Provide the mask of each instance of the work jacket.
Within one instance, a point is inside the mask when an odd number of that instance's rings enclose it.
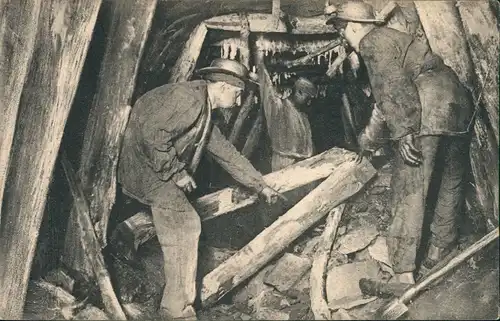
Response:
[[[445,135],[458,136],[465,135],[470,131],[473,118],[473,105],[470,93],[463,85],[454,71],[443,63],[442,58],[432,52],[427,44],[416,40],[411,35],[386,27],[376,27],[363,38],[360,43],[360,53],[366,65],[376,105],[369,123],[365,131],[371,134],[372,138],[380,139],[384,129],[388,129],[390,139],[395,140],[412,133],[416,135]]]
[[[194,145],[198,143],[200,138],[199,126],[203,126],[206,122],[206,115],[208,100],[206,81],[199,80],[165,85],[152,90],[140,97],[132,109],[123,140],[118,169],[118,180],[125,194],[135,198],[145,204],[176,207],[183,205],[176,202],[176,197],[182,192],[175,185],[175,181],[187,173],[193,175],[189,170],[189,165],[192,160]],[[206,148],[210,155],[233,177],[242,184],[258,192],[264,188],[265,184],[261,174],[235,148],[222,134],[216,126],[211,125]]]
[[[313,156],[314,148],[309,120],[306,114],[298,110],[288,98],[283,99],[279,96],[274,87],[268,72],[263,64],[259,68],[260,92],[269,136],[273,152],[285,156],[299,159],[303,159]]]

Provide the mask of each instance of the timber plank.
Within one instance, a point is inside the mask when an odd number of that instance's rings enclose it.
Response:
[[[292,165],[281,170],[264,176],[264,182],[281,193],[287,193],[322,180],[329,176],[337,167],[353,158],[354,154],[346,150],[338,148],[333,148],[320,154]],[[229,187],[201,197],[193,201],[193,206],[197,211],[203,222],[224,215],[231,214],[257,203],[259,199],[256,194],[250,194],[238,187]],[[144,212],[140,212],[119,224],[113,233],[112,244],[114,248],[120,250],[125,257],[132,259],[138,247],[142,244],[156,235],[151,215]]]
[[[112,20],[104,57],[99,76],[99,83],[97,92],[94,98],[85,134],[79,172],[79,176],[89,202],[91,217],[98,240],[103,248],[106,244],[106,234],[109,217],[116,195],[116,171],[122,138],[128,119],[132,96],[134,91],[137,72],[158,0],[136,1],[128,1],[112,0]],[[82,248],[82,235],[77,223],[77,214],[73,208],[70,216],[62,260],[71,270],[81,273],[83,277],[87,278],[92,275],[92,267]]]
[[[365,159],[361,164],[357,164],[353,161],[346,161],[336,168],[331,175],[309,194],[287,212],[281,216],[271,225],[258,235],[248,244],[204,277],[202,282],[201,299],[202,306],[207,307],[212,305],[234,288],[258,271],[293,242],[298,237],[332,210],[346,201],[355,194],[372,178],[376,175],[376,169]]]
[[[24,0],[17,1],[15,5],[7,0],[0,0],[0,113],[2,120],[0,124],[0,203],[1,206],[2,201],[11,147],[14,135],[19,103],[23,87],[34,48],[40,9],[41,0],[28,1]],[[0,207],[0,220],[2,208]]]
[[[0,260],[4,269],[0,282],[0,316],[4,319],[20,319],[22,316],[27,286],[50,181],[67,117],[72,104],[100,5],[101,1],[71,0],[42,1],[35,49],[33,58],[20,102],[18,121],[12,152],[3,206],[4,210],[0,233],[0,244],[3,256]]]

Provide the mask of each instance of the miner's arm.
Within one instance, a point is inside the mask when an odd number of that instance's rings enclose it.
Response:
[[[280,110],[283,108],[283,104],[273,84],[270,76],[265,64],[261,61],[258,66],[258,72],[260,88],[260,96],[264,112],[268,127],[272,126],[274,120],[278,120]]]
[[[214,126],[207,146],[207,150],[217,163],[233,177],[237,181],[248,188],[252,189],[258,193],[262,191],[266,185],[261,174],[257,171],[247,159],[239,153],[236,149],[222,134],[218,128]]]
[[[392,140],[397,140],[409,134],[418,133],[420,129],[421,111],[421,106],[417,89],[411,78],[405,71],[401,65],[401,57],[403,49],[396,42],[382,34],[376,36],[369,39],[363,39],[360,48],[366,66],[368,70],[372,89],[378,107],[378,111],[373,113],[371,122],[376,128],[384,120],[391,134]]]
[[[373,152],[379,149],[383,144],[386,140],[387,125],[381,111],[375,103],[370,119],[367,126],[363,130],[359,136],[358,141],[359,145],[361,149]]]

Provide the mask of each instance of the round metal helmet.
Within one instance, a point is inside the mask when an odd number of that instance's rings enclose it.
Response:
[[[331,23],[335,20],[341,20],[355,22],[368,23],[372,23],[381,22],[381,20],[376,18],[375,12],[372,6],[362,1],[349,1],[337,7],[336,10],[331,10],[333,9],[328,7],[328,14],[333,16],[327,21],[327,25]]]

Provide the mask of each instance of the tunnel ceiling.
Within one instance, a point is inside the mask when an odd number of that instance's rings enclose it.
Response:
[[[170,75],[170,67],[174,65],[183,47],[194,27],[204,20],[214,16],[238,12],[256,12],[271,13],[272,0],[159,0],[148,41],[146,45],[137,81],[136,97],[153,88],[166,83]],[[312,16],[322,14],[325,4],[325,0],[281,0],[281,9],[286,13],[293,16]],[[370,0],[376,9],[380,10],[387,1],[379,0]],[[408,1],[397,2],[403,7],[409,7]],[[330,0],[331,4],[341,4],[344,0]]]

